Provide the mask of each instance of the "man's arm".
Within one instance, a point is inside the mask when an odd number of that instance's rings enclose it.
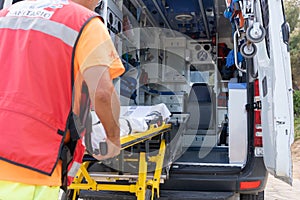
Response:
[[[120,153],[120,130],[119,126],[120,104],[119,99],[115,91],[109,71],[109,68],[104,66],[96,66],[88,68],[84,71],[83,76],[86,82],[89,89],[90,96],[96,113],[100,120],[106,132],[107,138],[106,142],[108,147],[106,155],[94,155],[95,158],[99,160],[105,159],[116,156]]]

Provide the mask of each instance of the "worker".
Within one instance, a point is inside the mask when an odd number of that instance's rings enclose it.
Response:
[[[104,159],[116,156],[120,153],[120,131],[118,122],[120,109],[120,104],[112,80],[123,73],[124,69],[108,32],[97,14],[93,12],[99,0],[30,0],[16,3],[7,9],[0,10],[0,72],[1,76],[0,89],[0,200],[13,200],[17,199],[28,200],[46,199],[47,200],[58,199],[60,187],[67,185],[66,169],[70,170],[67,176],[72,177],[77,170],[84,152],[83,145],[79,142],[87,129],[86,125],[90,106],[89,99],[107,133],[107,145],[108,149],[106,155],[93,155],[98,159]]]

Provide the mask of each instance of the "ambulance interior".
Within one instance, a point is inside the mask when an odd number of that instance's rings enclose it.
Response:
[[[245,58],[236,65],[234,58],[234,46],[233,29],[229,19],[224,17],[224,12],[227,7],[227,0],[191,0],[187,1],[177,0],[118,0],[112,1],[103,1],[95,10],[102,15],[125,67],[127,71],[118,79],[114,80],[116,88],[120,96],[121,106],[149,106],[164,103],[171,113],[169,121],[172,125],[171,140],[167,147],[171,150],[170,160],[173,170],[182,166],[199,166],[226,167],[241,169],[247,163],[248,137],[247,113],[245,107],[247,103],[247,74],[242,70],[246,68]]]

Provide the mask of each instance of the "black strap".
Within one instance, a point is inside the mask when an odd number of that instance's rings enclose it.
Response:
[[[71,156],[70,157],[72,161],[72,156],[74,152],[77,142],[77,141],[80,137],[80,133],[84,130],[80,130],[82,126],[78,126],[79,119],[77,122],[77,116],[73,114],[72,110],[73,102],[69,102],[71,103],[71,110],[68,117],[66,127],[66,131],[69,130],[70,132],[71,140],[67,145],[63,145],[62,149],[61,147],[60,157],[65,164],[63,164],[62,171],[64,172],[62,175],[62,184],[61,188],[63,189],[67,188],[67,172],[68,164],[70,163],[69,158],[69,152]],[[72,53],[71,74],[71,79],[70,84],[72,89],[74,85],[74,75],[75,77],[74,70],[74,65],[76,48],[80,37],[86,25],[94,18],[100,16],[95,14],[95,15],[89,18],[83,25],[80,30],[75,42]],[[88,100],[86,104],[90,104]],[[74,95],[72,91],[71,90],[72,95]],[[68,150],[64,148],[68,148],[70,150]],[[83,85],[84,89],[86,88]]]
[[[90,154],[93,154],[92,139],[92,119],[91,112],[88,116],[86,123],[91,125],[87,125],[86,131],[84,139],[85,144],[87,152]],[[100,124],[100,121],[99,122]]]
[[[76,140],[80,139],[80,134],[84,129],[85,128],[82,124],[80,118],[75,114],[73,113],[69,116],[71,117],[68,128],[70,132],[71,139],[72,141],[76,141]]]
[[[125,119],[127,123],[129,130],[128,135],[131,134],[132,130],[131,124],[130,124],[129,120]]]
[[[68,145],[64,145],[61,151],[62,168],[62,182],[61,189],[63,189],[66,193],[67,189],[67,180],[68,166],[71,161],[72,161],[72,157],[70,149],[66,146]]]

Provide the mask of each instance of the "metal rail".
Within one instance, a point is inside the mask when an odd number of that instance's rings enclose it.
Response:
[[[237,42],[239,34],[239,32],[237,29],[234,34],[233,41],[234,39],[234,59],[236,68],[240,71],[244,73],[246,73],[246,69],[244,69],[240,68],[239,63],[238,65],[237,54],[238,52],[237,47]]]
[[[202,16],[204,23],[205,28],[207,37],[209,40],[210,36],[210,32],[209,31],[207,19],[203,4],[203,1],[201,0],[197,1],[199,2],[199,4]]]
[[[96,181],[104,180],[101,178],[110,179],[138,179],[138,175],[128,174],[121,175],[117,174],[102,173],[98,172],[89,172],[90,177],[94,179]],[[154,175],[153,174],[149,175],[148,173],[147,178],[148,179],[153,179]],[[161,179],[165,179],[164,180],[168,177],[165,175],[161,175]]]

